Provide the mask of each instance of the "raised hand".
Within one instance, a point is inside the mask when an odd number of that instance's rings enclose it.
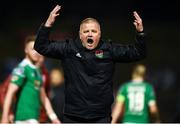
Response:
[[[136,11],[134,11],[133,14],[135,18],[134,23],[132,24],[134,24],[137,31],[138,32],[142,32],[143,30],[143,25],[142,20]]]
[[[56,5],[56,6],[51,12],[45,24],[46,27],[52,27],[52,25],[53,25],[55,21],[57,16],[59,16],[59,11],[61,8],[61,6],[60,5]]]

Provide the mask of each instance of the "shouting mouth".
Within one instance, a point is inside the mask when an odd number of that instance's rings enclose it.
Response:
[[[93,42],[93,39],[89,39],[88,38],[87,43],[92,44],[93,44],[94,40]]]

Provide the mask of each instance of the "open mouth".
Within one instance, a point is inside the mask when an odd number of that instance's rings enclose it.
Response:
[[[89,39],[88,38],[87,43],[92,44],[93,44],[94,41],[92,39]]]

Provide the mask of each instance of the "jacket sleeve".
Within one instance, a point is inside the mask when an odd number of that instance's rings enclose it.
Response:
[[[39,53],[44,56],[52,58],[57,58],[62,59],[64,57],[68,42],[67,41],[69,40],[63,41],[54,41],[49,40],[49,37],[51,28],[46,27],[42,25],[41,26],[38,31],[36,40],[35,41],[34,49]]]
[[[146,54],[146,46],[145,39],[145,35],[142,31],[142,33],[137,33],[135,39],[135,43],[133,44],[125,45],[117,44],[113,44],[112,42],[111,46],[111,49],[112,57],[115,62],[130,62],[139,60],[145,58]]]

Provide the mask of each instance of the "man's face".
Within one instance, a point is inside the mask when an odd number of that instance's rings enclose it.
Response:
[[[93,21],[89,22],[81,24],[79,34],[81,41],[83,46],[88,49],[91,50],[96,48],[100,40],[101,35],[100,26],[99,24]],[[90,41],[92,42],[88,42],[88,39],[92,40]]]
[[[30,41],[32,42],[28,42],[25,47],[25,49],[26,57],[34,63],[37,63],[39,61],[40,55],[40,54],[35,51],[34,46],[34,41]]]

